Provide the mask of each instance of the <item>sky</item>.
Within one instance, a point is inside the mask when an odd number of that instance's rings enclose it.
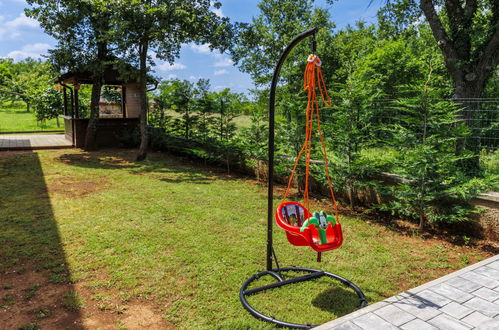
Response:
[[[194,82],[201,78],[210,79],[212,89],[217,90],[228,88],[235,92],[246,93],[249,89],[253,88],[253,84],[248,74],[240,72],[228,55],[210,51],[207,45],[186,44],[182,48],[180,56],[173,65],[157,60],[154,69],[154,74],[165,79],[186,79]],[[0,57],[8,57],[18,61],[28,57],[40,58],[56,45],[56,40],[45,34],[36,21],[24,15],[24,9],[28,6],[24,0],[0,0]],[[353,25],[356,21],[376,22],[376,12],[384,1],[375,1],[368,7],[369,0],[338,0],[331,6],[319,0],[318,5],[329,10],[338,30],[349,24]],[[222,7],[216,11],[217,15],[228,17],[233,21],[246,22],[251,22],[252,17],[256,17],[259,13],[257,5],[260,0],[221,0]]]

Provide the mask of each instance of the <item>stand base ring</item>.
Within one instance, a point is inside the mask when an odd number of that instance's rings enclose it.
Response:
[[[359,308],[364,308],[367,304],[366,298],[362,290],[353,283],[346,279],[338,275],[320,270],[298,267],[284,267],[282,268],[277,268],[270,271],[264,271],[256,274],[249,278],[242,286],[240,290],[240,299],[243,307],[251,313],[255,318],[281,326],[291,328],[308,329],[316,326],[317,325],[292,323],[278,320],[273,317],[262,314],[251,306],[246,299],[247,296],[270,289],[280,287],[286,285],[310,280],[322,277],[329,277],[338,280],[347,286],[353,289],[359,298],[360,302]],[[269,275],[275,278],[278,282],[247,290],[245,289],[254,281],[265,275]],[[286,280],[279,274],[284,271],[306,272],[308,274]]]

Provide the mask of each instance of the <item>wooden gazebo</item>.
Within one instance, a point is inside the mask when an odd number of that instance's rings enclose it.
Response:
[[[128,78],[121,78],[120,72],[112,64],[105,66],[103,85],[111,85],[121,92],[121,103],[110,102],[101,96],[99,107],[99,122],[97,132],[97,145],[101,147],[115,147],[121,144],[120,137],[130,133],[139,126],[140,106],[140,91],[138,79],[138,70],[131,65],[127,65],[127,69],[130,73],[125,76]],[[92,72],[82,70],[69,72],[57,77],[54,81],[62,86],[64,97],[64,123],[66,139],[70,140],[75,147],[83,147],[89,119],[82,116],[79,105],[79,89],[82,84],[92,84]]]

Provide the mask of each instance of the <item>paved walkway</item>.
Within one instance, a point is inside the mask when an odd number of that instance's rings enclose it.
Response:
[[[24,135],[20,135],[0,134],[0,150],[29,150],[36,149],[59,148],[67,148],[72,147],[72,142],[67,140],[64,134],[40,134]]]
[[[450,330],[471,329],[499,329],[499,255],[495,256],[413,289],[407,291],[349,314],[318,327],[316,329],[354,330],[401,329],[407,330],[446,329]]]

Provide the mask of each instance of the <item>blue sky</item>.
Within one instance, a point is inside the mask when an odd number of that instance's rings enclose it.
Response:
[[[244,92],[253,87],[251,80],[248,75],[240,72],[227,55],[216,52],[211,53],[206,45],[197,45],[189,44],[182,48],[181,55],[172,66],[159,60],[154,70],[156,75],[165,78],[176,78],[194,81],[200,78],[210,78],[212,89],[219,90],[228,87],[237,92]],[[55,40],[44,33],[36,21],[26,17],[23,10],[27,5],[24,0],[0,0],[0,57],[10,57],[17,61],[27,57],[38,58],[56,44]],[[342,28],[359,20],[374,22],[376,18],[376,12],[384,1],[376,1],[368,8],[369,0],[339,0],[332,6],[327,6],[337,27]],[[251,22],[251,18],[258,15],[257,0],[221,0],[223,7],[216,12],[220,15],[228,17],[233,21]]]

